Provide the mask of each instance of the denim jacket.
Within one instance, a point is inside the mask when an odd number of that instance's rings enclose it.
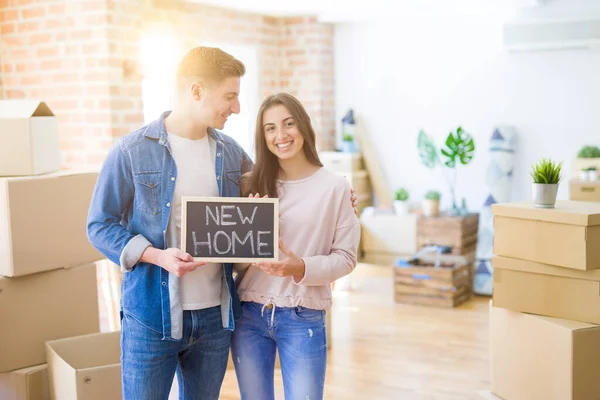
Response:
[[[112,146],[101,168],[91,201],[87,224],[87,233],[90,243],[112,262],[121,266],[123,272],[121,311],[137,319],[149,328],[163,334],[164,339],[179,340],[182,336],[183,311],[180,298],[180,282],[177,276],[160,267],[138,261],[142,253],[150,245],[160,249],[166,249],[166,234],[177,175],[177,170],[167,137],[164,119],[171,112],[164,112],[159,119],[117,140]],[[220,197],[240,197],[239,182],[241,175],[251,169],[253,164],[250,158],[233,139],[214,129],[209,129],[209,140],[215,148],[215,168]],[[223,329],[234,330],[234,322],[241,314],[239,299],[232,277],[233,264],[227,263],[223,265],[224,277],[221,293],[221,304]]]

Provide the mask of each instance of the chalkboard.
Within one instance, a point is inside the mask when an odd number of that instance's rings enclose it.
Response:
[[[182,201],[182,219],[181,236],[182,250],[193,256],[195,260],[211,262],[238,262],[269,261],[278,260],[279,221],[278,198],[245,198],[195,197],[183,196]]]

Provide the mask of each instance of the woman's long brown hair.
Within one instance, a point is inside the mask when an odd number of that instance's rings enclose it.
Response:
[[[253,171],[243,177],[241,190],[243,196],[258,193],[261,197],[267,194],[272,198],[278,197],[277,182],[280,168],[277,156],[272,153],[267,146],[264,132],[263,121],[263,117],[265,112],[272,107],[279,105],[283,105],[290,113],[296,122],[298,130],[302,135],[304,139],[303,150],[309,162],[318,166],[323,166],[319,158],[316,146],[316,136],[308,114],[302,104],[293,96],[287,93],[280,93],[267,97],[263,102],[258,112],[255,131],[256,163]]]

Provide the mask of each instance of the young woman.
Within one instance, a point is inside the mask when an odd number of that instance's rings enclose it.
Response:
[[[266,98],[258,112],[256,129],[256,165],[250,175],[244,176],[242,190],[246,195],[278,197],[280,202],[280,260],[249,265],[239,273],[237,281],[239,294],[242,301],[243,315],[237,322],[232,339],[232,354],[241,394],[242,400],[274,400],[274,369],[276,349],[280,358],[286,400],[323,399],[327,351],[325,325],[325,312],[332,304],[331,283],[352,272],[356,265],[360,231],[359,221],[350,202],[351,190],[349,182],[342,176],[326,170],[319,159],[315,145],[315,134],[306,111],[297,99],[286,93],[280,93]]]

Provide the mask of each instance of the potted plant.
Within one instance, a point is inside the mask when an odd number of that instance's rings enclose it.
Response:
[[[354,140],[354,136],[350,134],[344,132],[343,136],[342,147],[342,151],[345,152],[351,153],[355,151]]]
[[[589,175],[595,176],[595,173],[588,174],[589,168],[591,167],[600,168],[600,149],[596,146],[586,145],[581,148],[577,154],[577,158],[573,160],[573,176],[576,176],[578,172],[581,180],[590,180]]]
[[[393,205],[395,211],[397,215],[404,215],[408,214],[409,206],[408,208],[409,192],[404,188],[399,188],[395,193],[395,199]]]
[[[430,190],[425,194],[423,202],[423,215],[428,216],[437,216],[439,213],[439,205],[441,194],[439,191]]]
[[[546,158],[542,158],[540,161],[532,166],[531,175],[533,179],[532,190],[535,207],[542,208],[554,208],[559,184],[562,177],[561,176],[562,162],[558,163]]]
[[[449,215],[460,215],[463,211],[459,208],[455,193],[457,172],[459,165],[466,166],[471,162],[474,157],[476,147],[472,136],[460,126],[455,131],[451,131],[446,138],[443,147],[438,150],[433,139],[426,134],[422,129],[419,133],[418,140],[418,148],[420,157],[423,164],[428,168],[433,169],[437,166],[441,166],[448,184],[450,190],[452,205]]]
[[[582,158],[586,159],[591,158],[600,158],[600,150],[597,146],[593,146],[587,145],[582,147],[578,153],[578,158]]]
[[[598,179],[597,167],[593,166],[592,167],[584,168],[581,169],[579,174],[580,180],[587,180],[594,181]]]

